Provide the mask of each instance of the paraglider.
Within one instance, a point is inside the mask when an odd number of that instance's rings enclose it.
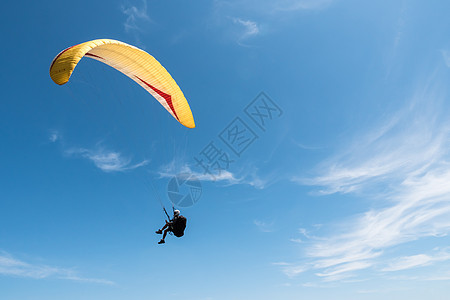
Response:
[[[63,85],[68,82],[75,68],[81,59],[86,56],[104,63],[121,72],[136,82],[155,98],[179,123],[189,128],[194,128],[195,124],[193,116],[189,105],[182,91],[175,81],[165,68],[152,56],[143,50],[119,41],[108,39],[97,39],[72,46],[60,52],[53,60],[50,67],[50,77],[57,85]],[[174,214],[171,220],[163,206],[168,218],[164,227],[155,233],[164,234],[159,244],[165,243],[165,238],[168,232],[178,237],[183,236],[187,220],[184,216],[180,215],[180,211],[174,209]]]
[[[132,79],[151,94],[155,98],[159,101],[170,114],[183,125],[189,128],[195,128],[195,123],[189,105],[183,93],[175,81],[165,68],[152,56],[143,50],[119,41],[108,39],[98,39],[76,45],[68,48],[59,53],[52,62],[50,68],[50,76],[55,83],[62,85],[68,82],[73,71],[80,60],[85,56],[102,62],[116,69]]]
[[[163,234],[162,239],[157,244],[161,244],[165,243],[165,239],[168,232],[173,233],[173,235],[177,237],[181,237],[184,235],[184,231],[186,227],[187,220],[184,216],[180,215],[180,211],[178,210],[174,210],[172,219],[169,219],[163,227],[155,232],[155,233],[159,234]]]

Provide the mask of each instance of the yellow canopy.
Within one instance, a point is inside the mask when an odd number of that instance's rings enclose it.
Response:
[[[145,89],[165,107],[168,112],[182,124],[190,129],[195,127],[193,116],[188,103],[181,90],[175,81],[167,71],[156,59],[146,52],[135,47],[119,41],[107,39],[98,39],[76,45],[68,48],[59,53],[54,59],[50,67],[50,76],[55,83],[62,85],[68,82],[71,75],[76,66],[82,57],[86,56],[102,62],[120,71],[132,79]]]

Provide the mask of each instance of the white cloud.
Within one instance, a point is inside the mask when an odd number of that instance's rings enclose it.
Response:
[[[400,257],[395,259],[389,263],[387,267],[383,268],[382,271],[390,272],[404,270],[412,268],[431,265],[432,263],[445,261],[450,260],[450,252],[443,251],[434,255],[420,254]]]
[[[311,236],[307,229],[303,228],[299,228],[298,231],[301,234],[305,237],[309,239],[311,239],[315,237]]]
[[[448,275],[432,276],[425,278],[424,278],[421,280],[428,281],[449,281],[450,279],[450,274],[446,274]]]
[[[142,1],[142,5],[139,9],[137,6],[127,6],[129,7],[122,6],[122,11],[127,17],[125,22],[124,23],[124,27],[126,32],[135,31],[140,31],[142,30],[140,26],[137,24],[141,21],[149,21],[150,19],[147,13],[147,4],[146,0]]]
[[[140,7],[132,5],[130,6],[121,6],[122,13],[127,17],[123,25],[126,32],[132,34],[136,41],[136,43],[140,44],[140,34],[144,31],[143,27],[151,21],[151,20],[147,13],[147,0],[142,0],[141,3],[142,3]],[[142,44],[141,47],[144,48]]]
[[[248,20],[244,20],[239,18],[232,18],[234,24],[238,24],[241,28],[242,26],[242,31],[240,31],[238,40],[241,42],[253,36],[256,36],[259,32],[259,28],[256,22]]]
[[[383,124],[362,137],[358,137],[354,143],[347,150],[324,162],[321,166],[321,175],[313,178],[292,177],[293,181],[298,183],[325,187],[320,193],[329,194],[338,192],[345,193],[353,192],[388,179],[403,181],[418,172],[422,174],[429,168],[436,170],[435,162],[446,155],[446,140],[450,132],[450,124],[444,123],[438,123],[439,108],[433,105],[437,103],[427,99],[441,96],[435,93],[428,95],[424,94],[415,96],[411,103],[402,111]]]
[[[408,269],[414,267],[428,265],[432,260],[433,259],[429,256],[424,254],[421,254],[417,255],[398,258],[395,262],[390,263],[388,267],[382,269],[382,271],[395,271]]]
[[[190,178],[195,178],[201,181],[222,183],[228,186],[240,184],[249,185],[255,188],[259,189],[263,189],[270,184],[269,179],[264,179],[258,176],[255,171],[241,176],[238,176],[227,170],[221,170],[206,172],[199,169],[199,171],[194,171],[191,166],[186,163],[173,160],[172,162],[160,168],[159,173],[160,178],[171,178],[180,174],[189,174],[193,177]]]
[[[432,237],[438,238],[447,235],[450,230],[450,123],[447,119],[448,113],[442,104],[447,97],[438,84],[431,84],[437,77],[433,77],[424,88],[418,91],[403,111],[395,115],[383,125],[356,140],[347,150],[329,159],[318,167],[319,176],[309,178],[296,177],[292,180],[304,184],[322,187],[321,194],[353,193],[368,200],[373,200],[375,204],[372,209],[344,220],[333,230],[331,235],[311,240],[305,251],[306,257],[305,262],[293,267],[303,268],[307,266],[325,281],[338,280],[352,276],[363,270],[375,272],[402,270],[431,264],[448,259],[446,253],[433,256],[428,254],[393,257],[388,266],[384,266],[387,249],[398,248],[404,243],[417,241],[423,238]]]
[[[145,160],[135,164],[131,164],[131,159],[129,158],[123,157],[121,153],[113,151],[107,150],[101,147],[97,147],[96,149],[74,148],[66,150],[66,154],[71,155],[79,155],[84,158],[88,159],[94,163],[96,167],[100,169],[105,172],[121,172],[130,170],[138,168],[147,165],[149,161]]]
[[[50,142],[54,143],[55,142],[56,142],[61,139],[61,135],[57,130],[54,130],[50,131],[49,135],[48,139],[49,137]]]
[[[285,15],[290,15],[302,11],[319,11],[327,8],[333,4],[336,0],[279,0],[275,1],[271,0],[238,0],[234,1],[222,0],[215,0],[212,8],[212,12],[209,20],[213,26],[217,27],[226,38],[234,40],[241,46],[249,46],[245,43],[252,37],[258,36],[271,31],[276,30],[277,25],[281,20],[286,21]]]
[[[393,36],[392,48],[387,51],[385,60],[386,66],[386,77],[384,78],[389,78],[390,74],[394,69],[395,63],[398,59],[400,53],[398,50],[401,48],[403,37],[407,31],[408,27],[408,3],[404,0],[401,5],[397,22],[396,26],[394,27]]]
[[[272,182],[273,181],[269,178],[262,178],[257,175],[256,172],[253,172],[253,173],[243,177],[246,178],[242,180],[242,183],[252,186],[257,189],[263,189],[270,185]]]
[[[274,232],[275,230],[274,228],[275,222],[266,222],[258,220],[254,220],[254,223],[261,232],[269,233],[270,232]]]
[[[450,68],[450,51],[446,50],[441,50],[441,53],[444,60],[445,65]]]
[[[272,263],[272,265],[281,266],[289,266],[290,264],[291,263],[283,262],[276,262]]]
[[[358,290],[357,293],[362,294],[367,294],[378,293],[381,291],[379,290]]]
[[[74,270],[39,264],[33,264],[16,259],[7,253],[2,251],[0,254],[0,274],[6,276],[29,278],[37,279],[54,278],[66,280],[89,282],[109,285],[113,285],[115,283],[105,279],[87,278],[79,276]]]
[[[296,265],[288,264],[283,266],[282,267],[282,271],[286,276],[291,277],[291,278],[296,276],[309,270],[309,267],[304,265]]]
[[[330,6],[334,1],[335,0],[284,0],[280,1],[276,1],[272,3],[274,4],[276,9],[282,11],[288,11],[311,10],[321,10],[326,8]]]
[[[232,185],[241,181],[234,177],[232,173],[226,170],[222,170],[219,172],[213,173],[201,172],[193,171],[189,165],[184,163],[180,163],[174,160],[171,163],[164,166],[159,170],[159,174],[161,178],[170,178],[176,176],[180,174],[190,174],[189,178],[195,178],[201,181],[221,182],[222,181],[228,184]]]
[[[317,276],[321,277],[325,277],[327,281],[331,281],[340,280],[344,278],[347,278],[351,276],[349,273],[358,270],[364,269],[370,266],[371,266],[371,264],[367,262],[363,261],[355,261],[353,262],[345,263],[329,269],[324,270],[322,273],[316,273]]]
[[[243,12],[258,12],[261,14],[276,14],[299,11],[314,11],[326,9],[333,4],[336,0],[279,0],[275,1],[271,0],[240,0],[231,2],[229,1],[221,1],[215,0],[215,6],[216,10],[218,9],[230,11],[235,11],[236,13]]]
[[[309,145],[303,144],[293,139],[291,140],[293,144],[294,144],[298,147],[304,150],[321,150],[324,148],[322,147]]]
[[[295,238],[291,238],[290,241],[294,243],[302,243],[305,242],[301,239],[297,238],[293,239]]]

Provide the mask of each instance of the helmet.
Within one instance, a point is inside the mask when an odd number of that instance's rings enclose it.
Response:
[[[174,216],[176,216],[176,217],[180,215],[180,211],[178,210],[174,210]]]

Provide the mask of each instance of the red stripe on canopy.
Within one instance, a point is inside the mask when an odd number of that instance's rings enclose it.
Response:
[[[72,46],[66,49],[65,49],[58,54],[53,60],[51,64],[50,69],[51,70],[54,64],[59,57],[65,52],[74,47],[78,45],[79,44]]]
[[[172,102],[171,95],[167,94],[156,88],[150,84],[143,80],[137,76],[134,76],[137,78],[142,82],[149,87],[154,91],[160,96],[164,98],[166,102],[169,106],[171,109],[177,120],[179,120],[179,119],[175,110]]]
[[[95,58],[103,59],[104,61],[104,58],[97,55],[96,55],[89,53],[84,54],[87,56],[97,57]]]

